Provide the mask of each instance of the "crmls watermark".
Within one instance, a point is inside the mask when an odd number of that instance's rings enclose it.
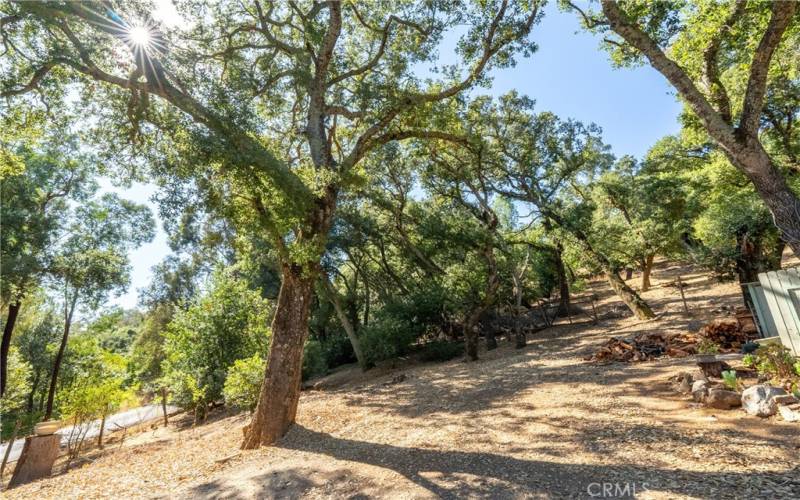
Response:
[[[587,492],[590,497],[599,498],[635,498],[637,494],[648,490],[648,483],[611,482],[595,482],[587,484]]]

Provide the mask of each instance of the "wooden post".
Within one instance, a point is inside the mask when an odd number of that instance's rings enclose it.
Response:
[[[593,295],[591,298],[591,302],[593,314],[594,324],[597,324],[598,322],[598,318],[595,305],[595,298]]]
[[[17,436],[21,423],[18,417],[15,422],[15,426],[10,439],[7,444],[0,468],[0,484],[2,481],[3,473],[8,461],[9,455]]]
[[[163,417],[164,423],[164,427],[167,427],[168,423],[167,406],[166,402],[167,400],[167,391],[166,387],[161,387],[162,405]]]
[[[680,274],[677,279],[680,293],[683,304],[684,309],[686,314],[689,314],[689,311],[684,292],[683,287],[683,285]]]

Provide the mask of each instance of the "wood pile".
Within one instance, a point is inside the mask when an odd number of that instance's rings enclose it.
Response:
[[[749,334],[742,331],[735,318],[727,318],[714,320],[702,327],[698,333],[681,333],[673,334],[657,332],[650,332],[642,333],[628,339],[614,337],[605,342],[594,354],[583,359],[599,363],[648,361],[661,356],[682,357],[697,354],[697,346],[702,340],[707,340],[719,345],[721,352],[738,352],[742,344],[749,340]]]
[[[700,329],[699,334],[702,337],[718,345],[722,352],[738,352],[743,344],[750,340],[753,332],[743,331],[739,321],[735,318],[723,318],[713,320]]]

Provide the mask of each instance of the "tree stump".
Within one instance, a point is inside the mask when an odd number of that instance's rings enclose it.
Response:
[[[724,361],[717,360],[715,361],[706,361],[698,362],[697,364],[705,376],[711,378],[720,378],[723,371],[731,370],[731,366]]]
[[[60,435],[54,434],[43,436],[30,436],[26,438],[24,446],[8,486],[8,489],[40,479],[51,476],[53,465],[59,454],[61,437]]]

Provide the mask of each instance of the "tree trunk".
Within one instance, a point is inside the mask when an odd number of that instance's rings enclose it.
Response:
[[[787,184],[786,180],[774,165],[771,159],[757,139],[751,139],[749,144],[739,151],[733,152],[726,151],[731,162],[745,173],[771,212],[774,223],[781,233],[781,237],[792,250],[795,255],[800,257],[800,199]]]
[[[47,401],[43,420],[49,420],[52,415],[58,375],[69,336],[72,319],[77,301],[77,293],[69,305],[65,305],[65,310],[68,306],[68,311],[66,311],[65,318],[64,332],[62,338],[60,346],[54,361]]]
[[[242,449],[251,449],[274,443],[287,432],[290,426],[294,423],[299,399],[302,367],[303,347],[307,336],[311,299],[316,277],[305,271],[299,265],[283,264],[282,280],[277,307],[272,324],[272,337],[265,375],[258,402],[251,422],[246,429]]]
[[[572,233],[583,245],[585,249],[600,265],[605,274],[608,281],[614,290],[616,294],[634,314],[639,319],[653,319],[655,315],[649,306],[634,290],[630,288],[612,267],[608,259],[603,255],[594,250],[587,237],[581,230],[573,230]]]
[[[13,330],[17,319],[20,307],[20,301],[16,300],[10,303],[8,315],[4,327],[1,346],[0,344],[0,396],[4,396],[7,380],[7,364]]]
[[[604,272],[609,283],[619,297],[631,310],[638,319],[650,319],[655,317],[655,315],[647,303],[632,289],[622,280],[618,274],[608,267],[604,267]]]
[[[744,173],[753,184],[757,192],[770,210],[775,224],[782,233],[782,238],[790,247],[796,256],[800,256],[800,199],[788,185],[785,178],[773,163],[760,141],[758,134],[758,122],[763,106],[763,93],[751,90],[758,87],[758,81],[752,81],[754,68],[760,75],[766,75],[772,57],[785,31],[790,25],[797,8],[796,2],[774,2],[770,25],[773,36],[769,37],[765,34],[756,51],[753,64],[760,63],[761,69],[751,67],[751,77],[747,85],[740,122],[736,128],[716,109],[712,107],[681,67],[662,52],[657,43],[632,22],[616,2],[609,0],[602,0],[602,9],[609,21],[611,29],[644,54],[649,60],[652,66],[666,77],[701,120],[707,132],[721,148],[734,166]]]
[[[34,379],[32,383],[32,386],[27,398],[27,412],[29,413],[33,412],[34,406],[34,399],[36,391],[38,387],[41,376],[41,373],[38,369],[35,373]]]
[[[98,439],[98,448],[102,450],[103,448],[103,437],[106,419],[107,413],[107,406],[106,409],[103,413],[99,430]]]
[[[554,256],[559,283],[559,301],[558,316],[564,316],[569,314],[571,305],[570,300],[569,282],[562,256],[563,250],[561,243],[557,243],[555,247]]]
[[[485,332],[486,345],[487,351],[497,349],[498,345],[496,337],[496,331],[492,328],[488,328]]]
[[[650,279],[654,258],[654,254],[648,254],[645,258],[642,264],[642,274],[641,291],[643,292],[649,290],[651,287],[651,283]]]
[[[355,354],[359,365],[363,371],[366,371],[369,367],[360,345],[360,342],[356,334],[354,327],[343,308],[338,293],[326,275],[323,278],[325,287],[332,304],[353,348]]]
[[[10,440],[6,443],[6,447],[3,455],[2,464],[0,464],[0,483],[2,483],[2,479],[13,445],[16,440],[21,424],[20,418],[16,418],[14,428],[10,437]]]
[[[465,343],[465,351],[468,358],[472,361],[478,360],[478,334],[476,330],[477,325],[468,319],[465,323],[464,331]]]
[[[526,335],[522,329],[520,316],[522,312],[523,290],[522,286],[524,273],[527,267],[528,255],[526,255],[525,264],[520,268],[516,269],[512,276],[513,281],[515,302],[514,317],[515,349],[520,349],[526,347]]]
[[[164,424],[164,428],[168,426],[168,422],[167,401],[167,391],[166,387],[162,387],[161,390],[162,408]]]

